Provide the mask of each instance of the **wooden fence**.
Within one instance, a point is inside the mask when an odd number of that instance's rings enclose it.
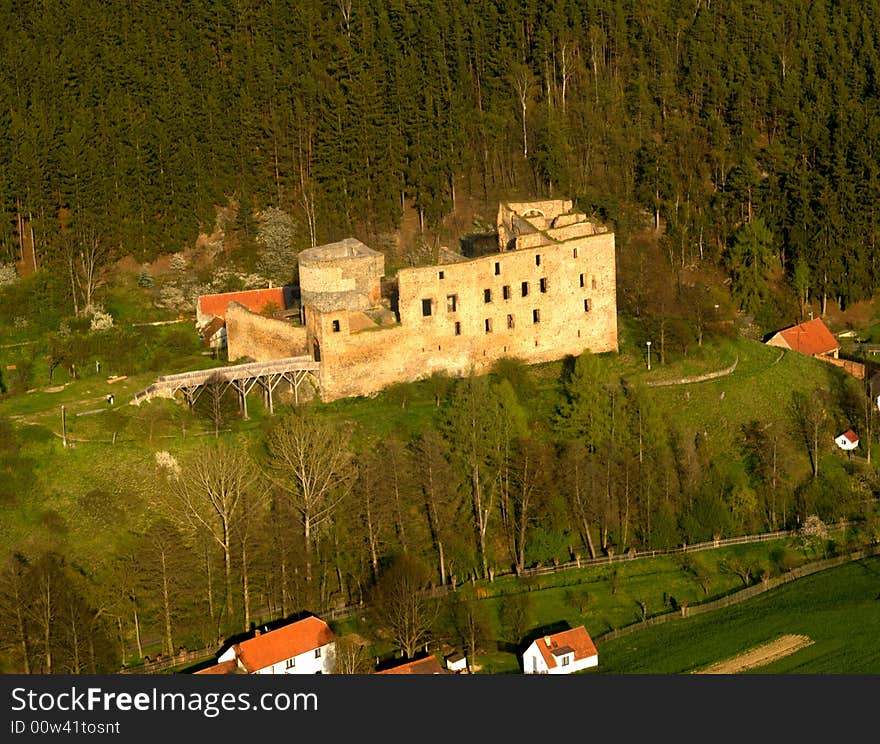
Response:
[[[696,544],[658,550],[632,551],[589,559],[579,559],[547,566],[538,566],[526,569],[518,575],[523,579],[577,569],[613,564],[646,558],[695,552],[731,546],[767,542],[797,535],[797,530],[773,532],[719,539]],[[809,564],[763,584],[751,586],[736,593],[708,603],[688,607],[686,611],[689,616],[747,599],[756,594],[783,583],[831,566],[827,560],[819,563]],[[184,651],[172,656],[161,657],[151,662],[121,669],[119,673],[142,674],[157,673],[185,665],[191,665],[215,656],[218,647],[212,647],[191,651]],[[597,643],[646,627],[680,617],[679,612],[671,612],[649,618],[645,621],[611,631],[595,639]],[[328,621],[344,618],[364,609],[362,603],[328,608],[320,612],[321,617]],[[425,595],[432,598],[441,598],[458,590],[462,583],[435,586],[425,591]],[[841,521],[836,525],[828,525],[832,529],[842,529],[852,527],[857,523]],[[848,560],[857,560],[854,556],[830,559],[835,566]],[[494,573],[494,578],[515,575],[513,570]]]
[[[671,621],[694,616],[733,605],[747,600],[787,583],[821,571],[840,566],[850,561],[856,561],[868,557],[880,555],[880,545],[871,548],[804,565],[789,571],[779,577],[766,580],[712,601],[693,606],[682,606],[679,610],[657,615],[621,628],[609,631],[595,638],[595,642],[598,644],[624,636],[641,629]]]

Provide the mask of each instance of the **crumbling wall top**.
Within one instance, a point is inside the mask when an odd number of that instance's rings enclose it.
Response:
[[[372,249],[357,239],[349,237],[336,242],[314,247],[303,251],[299,255],[299,262],[304,263],[331,261],[348,258],[369,258],[383,255]]]

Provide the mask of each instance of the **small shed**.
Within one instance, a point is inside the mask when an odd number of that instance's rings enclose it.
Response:
[[[459,652],[451,655],[446,658],[447,669],[454,672],[463,672],[467,671],[467,660],[465,655]]]
[[[856,449],[859,444],[859,437],[851,428],[834,439],[840,450],[849,451]]]

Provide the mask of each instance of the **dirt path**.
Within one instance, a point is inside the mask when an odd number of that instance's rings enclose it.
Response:
[[[712,665],[694,673],[698,674],[734,674],[763,666],[793,653],[814,643],[808,636],[798,635],[785,635],[776,640],[758,647],[736,657]]]

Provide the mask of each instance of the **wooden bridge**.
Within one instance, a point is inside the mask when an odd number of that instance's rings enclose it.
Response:
[[[264,403],[269,411],[273,413],[273,392],[283,382],[287,381],[298,405],[303,383],[311,384],[313,390],[319,390],[319,379],[320,363],[307,356],[298,356],[263,362],[255,362],[162,376],[153,384],[136,394],[131,404],[138,405],[155,397],[173,398],[180,391],[191,409],[201,394],[210,387],[223,394],[231,387],[238,393],[240,406],[243,416],[247,419],[247,396],[256,386],[262,391]]]

